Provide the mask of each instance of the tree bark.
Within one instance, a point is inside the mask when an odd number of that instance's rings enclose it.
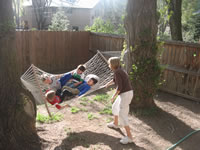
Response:
[[[156,0],[128,0],[127,9],[126,7],[127,14],[125,18],[125,28],[127,33],[126,40],[129,53],[130,57],[128,63],[124,65],[132,66],[131,67],[132,72],[130,76],[132,81],[134,92],[134,96],[133,100],[131,104],[131,108],[151,108],[156,106],[154,102],[153,97],[156,91],[156,85],[158,81],[160,74],[160,70],[158,66],[156,58],[157,52],[157,48],[156,44],[157,42],[156,38],[158,27],[158,23],[156,7]],[[131,70],[127,70],[129,74]]]
[[[182,0],[170,0],[168,4],[169,4],[168,15],[170,15],[169,24],[170,24],[171,36],[172,40],[181,41],[183,41],[182,34],[182,24],[181,20],[182,14]]]
[[[26,91],[22,87],[20,83],[20,78],[19,74],[18,69],[19,64],[17,63],[15,45],[15,30],[13,13],[12,6],[12,0],[1,0],[0,3],[0,69],[0,99],[1,97],[0,104],[0,149],[5,150],[29,150],[36,149],[40,150],[41,148],[39,138],[37,135],[35,125],[35,113],[36,115],[35,105],[34,101],[26,95]]]

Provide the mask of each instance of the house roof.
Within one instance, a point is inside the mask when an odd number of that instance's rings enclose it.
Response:
[[[96,6],[96,4],[101,0],[78,0],[74,3],[72,3],[66,0],[52,0],[50,7],[66,7],[81,8],[86,8],[90,9]],[[25,0],[23,4],[24,7],[28,6],[32,6],[32,0]]]

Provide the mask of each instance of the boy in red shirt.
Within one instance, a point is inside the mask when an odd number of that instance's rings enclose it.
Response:
[[[62,102],[59,96],[55,95],[55,91],[51,90],[49,91],[45,94],[45,96],[46,98],[49,103],[53,105],[58,109],[60,110],[64,108],[69,107],[69,105],[67,104],[63,106],[62,106],[58,104]]]

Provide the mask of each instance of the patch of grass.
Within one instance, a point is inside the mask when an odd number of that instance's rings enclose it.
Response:
[[[94,101],[103,102],[107,102],[110,97],[108,94],[100,94],[96,95],[93,99]]]
[[[95,103],[91,100],[87,101],[91,104]]]
[[[88,98],[87,97],[83,97],[82,96],[81,101],[88,101]]]
[[[109,123],[113,121],[113,118],[110,118],[110,117],[106,119],[106,122]]]
[[[153,116],[157,114],[159,110],[157,107],[153,107],[155,108],[149,108],[139,109],[135,109],[133,112],[134,115],[139,116]]]
[[[106,106],[106,107],[98,113],[103,114],[113,115],[112,114],[112,110],[111,106]]]
[[[89,111],[85,108],[80,108],[80,110],[84,112],[88,112]]]
[[[77,107],[71,107],[71,113],[74,114],[79,112],[81,110]]]
[[[93,120],[94,119],[98,117],[95,117],[92,113],[88,113],[88,118],[89,120]]]
[[[87,103],[85,102],[80,102],[81,105],[86,106],[87,106]]]
[[[52,114],[52,117],[48,116],[46,116],[38,112],[37,114],[36,121],[42,123],[49,123],[58,122],[62,120],[63,119],[63,115],[61,114],[56,113],[58,114]]]

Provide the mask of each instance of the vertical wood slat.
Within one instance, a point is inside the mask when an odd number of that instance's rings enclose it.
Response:
[[[20,71],[21,75],[31,64],[33,64],[44,70],[48,72],[55,73],[60,73],[64,71],[68,71],[72,69],[81,63],[85,63],[89,57],[89,32],[72,32],[66,31],[62,32],[40,31],[16,31],[16,46],[18,57],[18,61],[21,67]]]

